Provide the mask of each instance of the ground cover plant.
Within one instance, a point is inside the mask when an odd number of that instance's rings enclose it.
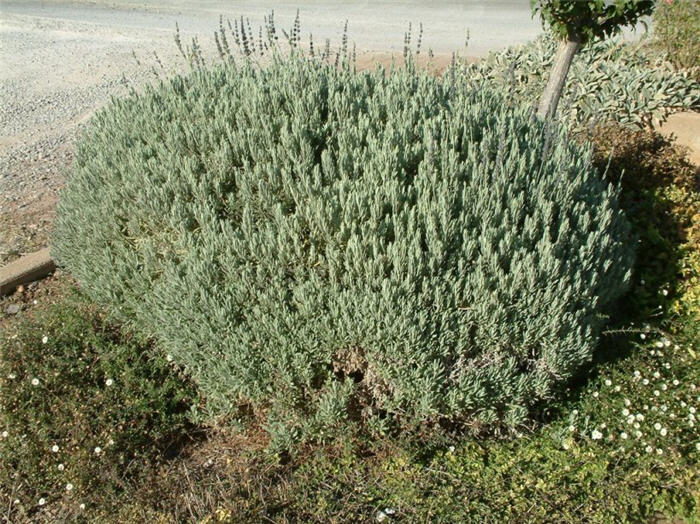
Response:
[[[640,42],[632,43],[615,38],[603,41],[594,41],[583,47],[573,60],[562,95],[558,117],[566,126],[575,131],[590,131],[595,125],[607,122],[614,122],[636,128],[649,130],[658,127],[674,112],[700,109],[700,86],[692,71],[677,69],[669,60],[669,56],[650,51],[650,40],[642,38]],[[547,81],[557,43],[551,35],[546,34],[531,42],[494,53],[481,63],[462,66],[461,73],[467,82],[482,78],[488,85],[497,85],[525,103],[535,105]]]
[[[659,3],[653,15],[654,43],[668,58],[677,68],[692,70],[696,80],[700,80],[700,2],[693,0],[667,0]]]
[[[528,107],[510,104],[497,92],[419,73],[411,66],[389,72],[359,73],[294,54],[277,57],[264,69],[230,63],[176,78],[142,94],[118,101],[97,115],[77,151],[76,166],[59,203],[53,253],[91,296],[138,330],[151,335],[192,375],[204,394],[210,416],[235,416],[242,405],[262,414],[276,445],[287,447],[298,438],[327,438],[352,420],[376,431],[448,421],[479,429],[523,424],[533,403],[544,399],[592,358],[607,309],[626,287],[634,254],[628,224],[619,209],[615,189],[600,178],[587,147],[570,140],[562,128],[533,119]]]
[[[698,294],[700,279],[700,180],[697,167],[688,162],[684,149],[673,145],[673,141],[655,131],[631,129],[620,124],[609,123],[597,126],[590,135],[594,143],[596,163],[611,181],[622,183],[621,204],[638,235],[638,254],[631,292],[624,308],[629,321],[650,319],[657,316],[659,306],[672,307],[674,315],[692,317],[700,313],[700,298]]]
[[[197,401],[194,386],[171,369],[165,355],[159,355],[147,345],[120,331],[104,320],[104,316],[83,299],[66,297],[55,306],[47,307],[36,319],[22,319],[4,327],[0,333],[0,443],[0,497],[3,501],[3,516],[9,522],[38,519],[53,520],[74,520],[89,512],[109,510],[108,500],[162,457],[175,454],[192,427],[187,420],[188,408]]]
[[[108,377],[123,377],[131,365],[120,364],[118,354],[145,355],[153,349],[111,326],[105,331],[102,316],[82,299],[35,311],[31,319],[16,319],[3,330],[3,359],[9,349],[14,365],[3,364],[2,403],[15,407],[0,418],[0,448],[3,458],[2,481],[3,497],[8,503],[3,514],[8,521],[54,522],[58,520],[140,522],[148,521],[259,522],[350,522],[377,520],[467,522],[514,520],[521,522],[638,522],[662,514],[696,516],[699,487],[700,437],[697,420],[700,398],[697,319],[673,320],[672,333],[651,325],[640,325],[634,332],[605,336],[602,346],[606,358],[558,401],[549,404],[538,427],[524,430],[512,439],[469,438],[418,440],[408,437],[338,441],[334,445],[306,447],[290,462],[264,452],[267,438],[260,429],[199,428],[197,439],[193,428],[182,424],[183,404],[175,403],[167,390],[184,392],[183,403],[197,402],[189,386],[165,355],[147,369],[131,374],[127,393],[118,392],[126,380],[106,386]],[[77,377],[63,363],[75,368],[74,352],[78,346],[83,354],[116,356],[116,369],[98,365]],[[34,387],[19,359],[35,362],[32,375],[47,378]],[[171,440],[186,439],[178,453],[164,454]],[[86,436],[81,446],[72,446],[59,435]],[[144,416],[128,417],[122,408],[130,405]],[[71,410],[52,410],[61,404],[71,406]],[[663,290],[657,290],[658,301],[664,304]],[[92,446],[104,443],[98,455]],[[622,347],[626,347],[624,360],[618,357]],[[13,402],[23,394],[27,402]]]

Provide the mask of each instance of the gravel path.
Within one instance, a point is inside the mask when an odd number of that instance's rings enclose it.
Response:
[[[182,0],[138,0],[84,1],[34,0],[14,1],[0,0],[0,266],[24,253],[47,246],[58,192],[71,165],[76,137],[93,112],[113,96],[127,93],[127,84],[136,87],[153,80],[154,50],[165,66],[165,75],[186,68],[173,43],[175,22],[179,22],[184,42],[197,33],[205,50],[215,51],[211,34],[218,24],[218,15],[250,17],[253,27],[260,25],[270,6],[257,0],[239,0],[234,4],[217,0],[202,0],[195,3]],[[328,38],[338,43],[345,18],[349,21],[350,39],[356,41],[362,58],[373,50],[400,52],[408,22],[424,24],[423,48],[431,47],[438,55],[461,49],[462,54],[481,55],[499,46],[528,40],[540,31],[538,24],[530,18],[528,0],[479,0],[422,2],[418,0],[381,0],[348,4],[340,0],[286,1],[274,2],[278,27],[290,27],[298,5],[301,9],[303,36],[313,31],[316,43]],[[467,27],[471,33],[470,46],[465,52],[464,44]]]

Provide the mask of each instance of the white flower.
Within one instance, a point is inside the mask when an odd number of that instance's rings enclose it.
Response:
[[[663,296],[667,296],[668,294],[668,290],[664,289],[661,292]]]
[[[644,415],[640,413],[639,413],[635,415],[636,420],[639,421],[643,421],[644,419]]]
[[[59,471],[63,471],[64,470],[64,466],[61,462],[61,464],[58,464],[57,468]]]
[[[647,453],[651,453],[653,450],[652,446],[648,445],[647,445],[645,449],[645,450]]]
[[[562,442],[562,447],[564,450],[568,450],[570,446],[569,445],[567,442]]]
[[[662,405],[661,407],[661,411],[664,412],[668,411],[666,410],[668,409],[666,405]]]
[[[624,405],[628,407],[632,404],[631,403],[628,399],[624,399]]]
[[[46,336],[45,335],[42,339],[42,344],[47,344],[48,340],[48,337]]]
[[[639,429],[640,428],[640,424],[638,422],[634,422],[633,426],[635,429]]]
[[[102,450],[99,446],[97,447],[95,447],[94,450],[95,454],[100,454]]]
[[[656,448],[656,452],[658,455],[662,455],[663,454],[663,450],[660,448]]]
[[[396,510],[392,508],[385,508],[384,511],[387,515],[394,515],[396,512]]]
[[[645,378],[646,379],[643,379],[642,383],[644,384],[642,385],[647,385],[649,384],[649,380]]]
[[[671,344],[671,342],[667,339],[664,340],[664,345],[665,347],[669,347]]]
[[[57,445],[53,445],[51,449],[52,452],[57,453],[59,450],[59,446]]]
[[[656,379],[660,378],[660,373],[657,371],[653,373],[653,377]]]
[[[681,407],[686,407],[687,404],[683,401],[680,402]]]
[[[634,371],[634,375],[637,379],[638,378],[641,376],[641,373],[637,370]]]
[[[655,391],[653,392],[654,396],[659,396],[660,394],[661,393],[657,390],[653,390]]]
[[[625,439],[629,438],[628,437],[627,433],[625,432],[621,432],[620,434],[620,438]]]
[[[689,409],[689,413],[694,414],[696,413],[696,408],[691,406]]]
[[[2,438],[7,438],[9,434],[6,430],[2,432]]]
[[[610,379],[606,379],[605,381],[605,385],[607,386],[611,386],[612,385],[612,381]]]
[[[579,413],[578,410],[576,410],[576,409],[572,411],[572,415],[576,416]]]
[[[383,511],[379,511],[376,515],[375,520],[378,522],[382,522],[388,518],[388,515]]]
[[[667,430],[666,428],[662,428],[660,431],[661,436],[666,436],[667,434]]]
[[[669,388],[668,387],[666,384],[662,384],[661,387],[662,390],[665,391]]]
[[[172,355],[168,354],[166,355],[166,359],[168,362],[172,362],[173,358]]]
[[[627,423],[629,424],[633,424],[635,420],[635,417],[633,415],[629,415],[627,418]]]
[[[695,448],[696,446],[696,450],[700,451],[700,442],[697,442]]]
[[[44,498],[40,498],[38,502],[39,505],[42,506],[46,503],[46,500]]]
[[[615,393],[616,392],[620,392],[621,391],[621,387],[620,385],[616,385],[614,388]]]
[[[630,413],[629,409],[626,408],[622,410],[622,412],[623,416],[628,417]]]
[[[659,429],[660,431],[662,427],[660,423],[658,422],[654,424],[654,428],[658,431]]]
[[[657,341],[655,344],[656,347],[658,348],[662,348],[664,347],[664,343],[660,341]]]
[[[568,429],[570,432],[574,432],[575,430],[575,426],[571,425],[568,428]]]
[[[113,380],[110,378],[108,378],[105,382],[106,386],[108,386],[108,387],[112,385],[113,384]]]
[[[596,398],[600,397],[599,396],[599,394],[597,391],[593,393],[593,397]]]
[[[642,432],[640,431],[636,431],[635,434],[636,438],[641,438],[642,436]]]
[[[646,337],[647,336],[643,333],[642,334],[641,332],[640,337],[643,341]]]
[[[597,430],[594,430],[591,435],[591,438],[594,440],[598,440],[602,438],[603,436],[603,434]]]
[[[37,378],[33,378],[31,382],[31,384],[35,386],[39,385],[39,379]]]
[[[73,485],[71,483],[67,483],[66,485],[66,489],[67,491],[71,491],[73,489]]]
[[[673,385],[676,386],[677,386],[681,383],[676,379],[673,380]]]
[[[114,443],[113,439],[111,439],[108,441],[108,445],[114,445]]]
[[[16,376],[15,374],[9,374],[8,377],[8,379],[13,380],[17,377]]]
[[[79,506],[80,509],[83,510],[85,509],[85,504],[83,503],[82,502]]]

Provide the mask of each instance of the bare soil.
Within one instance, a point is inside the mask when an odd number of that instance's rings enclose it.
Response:
[[[661,127],[660,132],[667,136],[674,136],[678,144],[688,148],[689,152],[689,160],[700,168],[700,113],[694,112],[684,112],[671,115],[666,123]]]

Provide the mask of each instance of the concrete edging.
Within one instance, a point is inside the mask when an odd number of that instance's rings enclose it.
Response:
[[[50,248],[45,248],[41,250],[24,256],[0,269],[0,297],[11,294],[19,286],[43,278],[56,269],[56,266],[50,255]]]

